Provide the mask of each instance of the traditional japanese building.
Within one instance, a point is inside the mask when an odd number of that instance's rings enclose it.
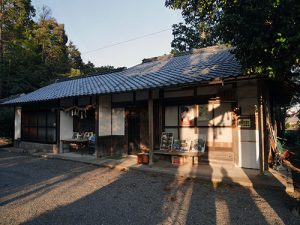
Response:
[[[39,148],[49,152],[54,151],[62,153],[70,150],[63,145],[64,140],[74,139],[83,132],[94,133],[96,141],[96,157],[135,154],[142,152],[149,152],[158,155],[172,155],[199,156],[199,160],[228,162],[240,167],[257,169],[266,167],[269,150],[268,137],[277,133],[281,125],[281,118],[276,115],[280,109],[279,105],[288,102],[291,93],[285,93],[283,88],[269,88],[282,85],[263,77],[241,75],[241,66],[230,49],[223,46],[216,46],[196,50],[180,56],[168,55],[151,59],[146,62],[123,71],[107,74],[86,76],[57,82],[4,103],[15,107],[15,145],[25,148]]]

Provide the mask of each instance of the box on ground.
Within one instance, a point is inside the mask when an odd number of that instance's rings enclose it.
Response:
[[[172,164],[175,165],[180,165],[184,164],[185,160],[184,157],[180,156],[172,156]]]
[[[138,153],[137,156],[137,163],[140,164],[149,164],[149,154],[147,153]]]

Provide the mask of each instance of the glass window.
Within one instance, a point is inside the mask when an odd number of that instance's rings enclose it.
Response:
[[[54,112],[48,112],[47,115],[47,126],[56,126],[56,116]]]
[[[32,114],[28,114],[29,121],[28,125],[31,126],[36,126],[37,124],[37,113],[30,113]]]
[[[37,112],[38,111],[32,112],[22,111],[22,115],[21,118],[22,122],[21,133],[21,139],[25,141],[35,141],[47,143],[55,143],[56,141],[56,116],[55,112],[47,112],[43,111]]]
[[[35,127],[30,127],[29,130],[29,134],[28,134],[30,138],[31,136],[32,140],[37,140],[37,128]]]
[[[55,142],[56,138],[56,128],[47,128],[47,140],[50,142]]]
[[[27,114],[22,114],[21,121],[22,119],[22,125],[25,125],[23,126],[28,125],[29,125],[29,118]]]
[[[176,106],[172,106],[170,107],[165,107],[165,125],[168,126],[178,126],[178,107]]]
[[[179,129],[180,135],[180,139],[185,140],[190,140],[194,139],[195,135],[196,133],[197,135],[197,128],[193,128],[183,127],[185,128],[181,128]]]
[[[191,140],[192,141],[196,139],[201,136],[206,138],[207,142],[207,146],[213,146],[217,143],[221,146],[230,146],[227,144],[232,142],[232,112],[231,103],[217,101],[213,100],[203,104],[193,105],[169,106],[165,107],[165,117],[164,132],[172,132],[174,135],[174,140],[179,139],[182,141],[186,140],[187,141]]]
[[[45,114],[41,113],[39,113],[38,116],[38,122],[39,126],[46,126],[46,112]]]
[[[232,125],[231,112],[231,103],[214,103],[214,126],[230,126]]]
[[[174,139],[178,139],[179,138],[178,133],[178,129],[176,128],[165,128],[165,132],[173,133],[173,137]]]
[[[42,141],[45,140],[46,136],[46,128],[39,128],[38,131],[38,139]]]

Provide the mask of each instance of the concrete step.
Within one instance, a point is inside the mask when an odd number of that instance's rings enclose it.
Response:
[[[223,160],[219,160],[209,159],[211,160],[205,159],[201,159],[199,163],[197,164],[210,165],[223,165],[230,166],[234,166],[234,162],[233,161]]]
[[[233,152],[229,152],[215,151],[211,151],[209,152],[200,158],[202,159],[200,160],[215,161],[233,162],[233,158],[234,156]]]

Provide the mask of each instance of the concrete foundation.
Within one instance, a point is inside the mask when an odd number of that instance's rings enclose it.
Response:
[[[20,142],[15,142],[14,145],[16,147],[21,148],[31,153],[39,152],[52,153],[57,154],[58,152],[58,146],[55,144],[48,144],[40,143],[30,142],[18,141]]]

